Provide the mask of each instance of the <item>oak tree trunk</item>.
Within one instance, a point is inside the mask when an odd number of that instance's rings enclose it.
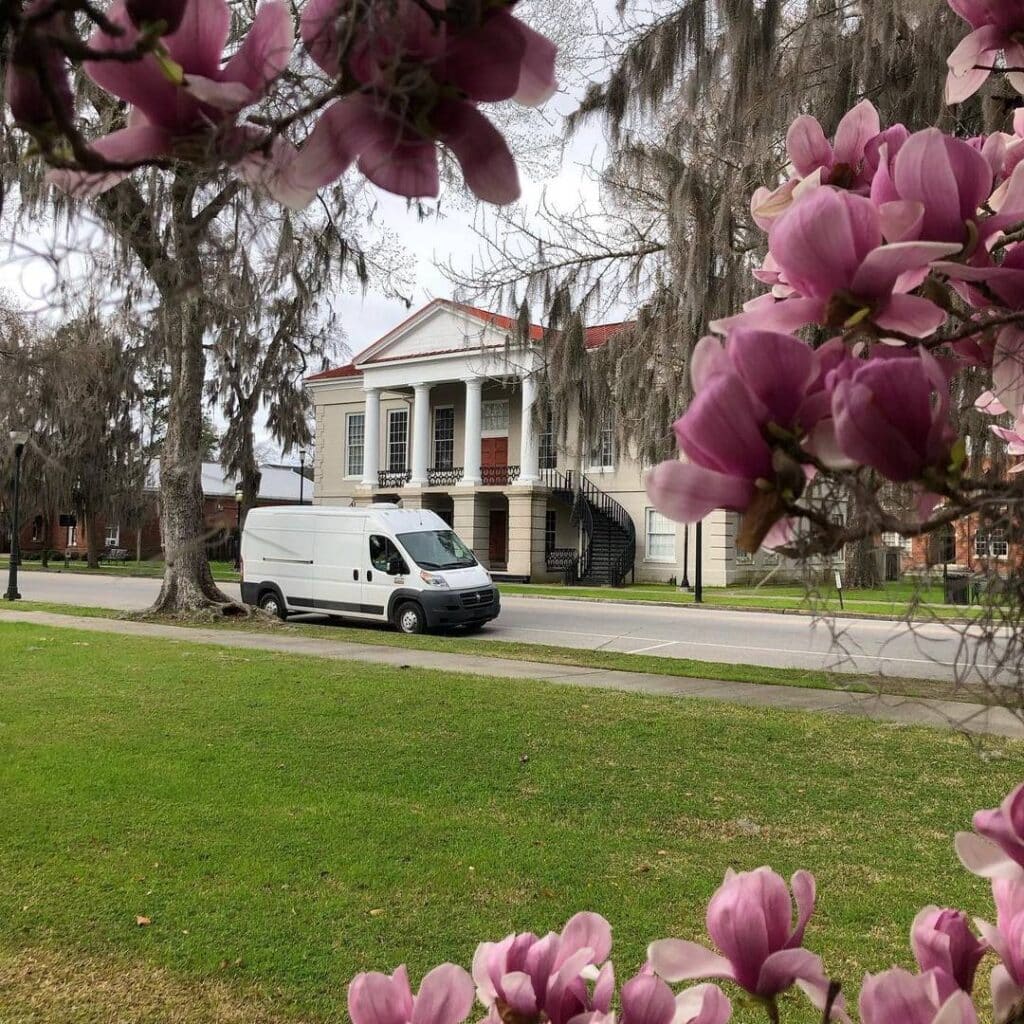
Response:
[[[86,533],[86,547],[87,567],[94,569],[99,568],[101,548],[99,542],[99,532],[97,528],[97,518],[94,514],[83,515],[84,525]]]
[[[868,537],[857,541],[846,547],[846,566],[844,576],[844,584],[845,588],[874,589],[880,587],[882,583],[879,568],[878,550],[872,537]]]

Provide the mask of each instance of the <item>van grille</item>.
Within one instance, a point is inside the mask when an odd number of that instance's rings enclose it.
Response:
[[[469,608],[485,606],[493,603],[495,598],[495,593],[493,589],[487,589],[478,591],[468,592],[461,595],[462,606]]]

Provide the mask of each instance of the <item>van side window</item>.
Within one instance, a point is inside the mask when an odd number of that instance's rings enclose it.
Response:
[[[369,539],[369,551],[371,563],[376,570],[389,575],[397,575],[407,573],[408,567],[394,543],[388,538],[372,534]]]

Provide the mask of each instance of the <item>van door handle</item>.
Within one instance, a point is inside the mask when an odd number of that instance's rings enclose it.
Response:
[[[368,582],[372,582],[372,571],[367,571],[366,576],[367,583]]]
[[[354,569],[352,575],[353,580],[358,581],[359,579],[359,571],[356,569]]]

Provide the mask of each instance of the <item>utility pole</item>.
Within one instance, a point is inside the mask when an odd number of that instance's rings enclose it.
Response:
[[[18,588],[18,569],[20,558],[19,514],[20,478],[23,453],[28,440],[28,432],[23,430],[11,430],[9,436],[13,446],[15,459],[14,464],[13,497],[11,520],[11,536],[8,585],[5,596],[6,601],[15,601],[21,598]]]
[[[702,559],[702,520],[697,522],[695,530],[695,568],[694,591],[694,603],[703,603]]]

